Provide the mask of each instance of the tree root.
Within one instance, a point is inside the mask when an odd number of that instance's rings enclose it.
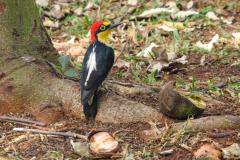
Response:
[[[222,115],[220,116],[212,116],[204,117],[196,119],[190,120],[190,119],[184,122],[175,123],[171,125],[170,129],[175,132],[179,131],[180,130],[187,130],[193,132],[201,132],[210,131],[216,129],[226,130],[231,129],[240,129],[240,116],[226,115]],[[159,138],[161,133],[169,129],[169,127],[164,127],[159,129],[154,128],[156,129],[145,130],[140,133],[140,136],[145,140],[154,140]]]
[[[49,116],[52,119],[57,120],[64,115],[67,116],[73,116],[83,120],[85,119],[80,101],[80,90],[79,83],[65,79],[60,79],[53,74],[47,63],[37,59],[34,61],[27,63],[27,65],[16,70],[11,70],[26,63],[22,58],[12,60],[7,63],[0,64],[0,69],[6,73],[11,73],[5,75],[0,81],[0,114],[11,112],[24,113],[31,113],[37,120],[41,121],[44,119],[46,124]],[[122,97],[111,92],[108,92],[100,97],[99,102],[99,110],[95,120],[98,121],[108,123],[120,123],[157,121],[162,122],[171,120],[155,109],[151,107]],[[48,107],[46,112],[42,110],[43,104]],[[141,93],[143,92],[140,88],[136,89]],[[137,93],[134,90],[132,94]],[[58,112],[55,114],[56,109]],[[49,122],[53,123],[55,122],[51,121]]]

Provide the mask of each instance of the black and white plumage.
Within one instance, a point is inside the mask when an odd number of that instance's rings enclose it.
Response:
[[[81,91],[81,102],[83,106],[84,113],[87,120],[92,119],[94,119],[97,113],[97,91],[99,86],[100,86],[107,76],[113,65],[114,61],[114,52],[112,48],[97,40],[96,41],[91,43],[85,55],[83,62],[83,66],[81,75],[80,79]]]

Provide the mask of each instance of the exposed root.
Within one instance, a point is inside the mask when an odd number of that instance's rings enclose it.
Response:
[[[214,116],[204,117],[196,119],[190,120],[190,119],[184,122],[175,123],[171,125],[171,128],[170,128],[173,133],[176,133],[183,129],[187,131],[195,132],[199,132],[210,131],[216,129],[224,130],[231,129],[240,129],[240,116],[226,115],[222,115],[224,116]],[[158,133],[161,133],[167,130],[169,130],[169,128],[164,127],[162,128],[161,128],[156,131],[155,129],[147,130],[144,131],[140,133],[142,138],[145,140],[155,140],[161,138],[161,135]]]

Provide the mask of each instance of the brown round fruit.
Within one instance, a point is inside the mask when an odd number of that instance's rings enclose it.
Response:
[[[98,155],[106,156],[110,156],[117,152],[119,148],[118,140],[117,142],[109,133],[101,131],[94,134],[90,137],[90,142],[89,140],[90,145],[89,146],[92,153]]]
[[[161,102],[160,101],[160,106],[159,108],[161,112],[168,116],[172,118],[181,119],[186,119],[192,116],[196,117],[202,114],[206,106],[205,102],[200,99],[199,97],[190,95],[184,95],[184,94],[180,92],[175,90],[173,87],[173,82],[169,82],[163,86],[160,92],[160,95],[159,95]]]

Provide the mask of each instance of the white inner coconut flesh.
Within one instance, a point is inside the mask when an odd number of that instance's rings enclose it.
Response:
[[[110,153],[116,150],[118,146],[118,143],[109,133],[105,132],[99,132],[95,134],[91,137],[90,142],[90,149],[94,152],[98,154]]]

